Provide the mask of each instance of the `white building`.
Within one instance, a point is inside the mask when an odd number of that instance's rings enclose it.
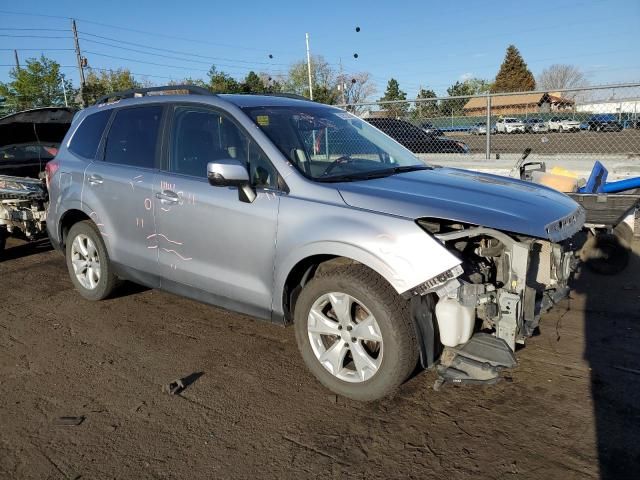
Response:
[[[592,101],[592,102],[576,104],[576,111],[599,114],[631,114],[632,117],[640,116],[640,98],[627,98],[625,99],[615,99]]]

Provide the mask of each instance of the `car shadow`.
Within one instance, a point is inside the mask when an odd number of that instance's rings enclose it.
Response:
[[[128,281],[123,281],[114,291],[109,297],[110,300],[122,298],[130,296],[135,295],[151,290],[151,288],[132,282]]]
[[[43,239],[30,242],[26,241],[13,239],[11,238],[7,243],[7,245],[4,250],[0,254],[0,262],[12,260],[51,251],[52,247],[48,239]]]
[[[572,286],[572,290],[583,297],[585,342],[584,358],[590,366],[591,393],[594,410],[600,478],[607,480],[637,478],[640,461],[640,254],[640,242],[636,241],[626,269],[615,276],[599,275],[583,268]]]

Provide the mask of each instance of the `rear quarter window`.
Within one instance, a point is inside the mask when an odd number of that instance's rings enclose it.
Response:
[[[111,114],[111,110],[105,110],[86,116],[74,133],[70,143],[68,149],[75,154],[88,159],[94,159],[104,131]]]

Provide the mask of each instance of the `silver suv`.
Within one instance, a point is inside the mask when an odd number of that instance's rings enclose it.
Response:
[[[384,397],[404,382],[419,364],[426,368],[436,365],[442,381],[496,381],[500,368],[515,366],[514,347],[533,333],[543,312],[566,293],[573,258],[570,239],[584,223],[584,210],[565,195],[541,186],[501,177],[430,165],[363,120],[341,109],[285,96],[215,95],[195,87],[164,87],[181,92],[160,94],[159,88],[117,93],[78,113],[55,159],[47,165],[47,182],[51,193],[46,225],[53,244],[64,253],[73,285],[84,298],[98,301],[109,296],[122,278],[285,325],[293,323],[301,355],[312,373],[333,392],[363,401]]]

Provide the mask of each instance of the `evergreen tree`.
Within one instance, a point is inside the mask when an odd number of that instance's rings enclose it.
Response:
[[[437,101],[426,101],[424,102],[416,102],[415,110],[413,112],[415,118],[419,119],[427,117],[431,117],[438,112],[438,106]],[[437,97],[436,93],[430,89],[425,89],[421,88],[417,95],[417,99],[429,99]]]
[[[494,82],[491,89],[492,92],[511,92],[530,91],[535,89],[535,80],[533,75],[527,66],[518,50],[514,45],[510,45],[507,49],[505,57]]]
[[[398,81],[392,77],[388,82],[384,96],[379,99],[379,101],[389,101],[406,100],[406,93],[400,89]],[[402,102],[403,103],[385,104],[380,107],[391,114],[392,116],[397,117],[406,115],[410,104]]]
[[[254,71],[250,71],[245,78],[242,84],[242,91],[245,93],[249,93],[256,94],[265,93],[267,90],[263,81]]]

